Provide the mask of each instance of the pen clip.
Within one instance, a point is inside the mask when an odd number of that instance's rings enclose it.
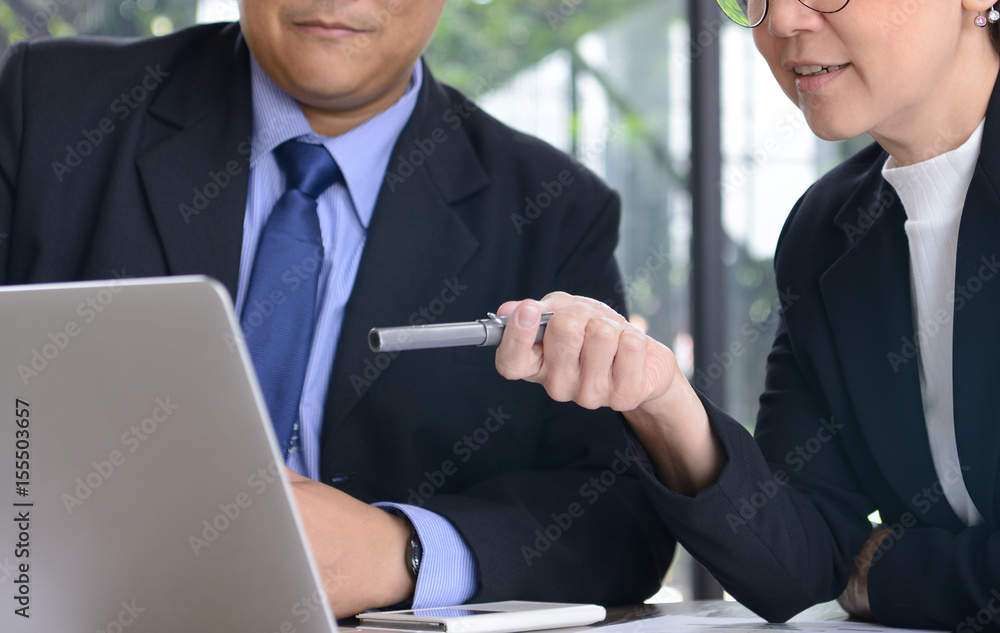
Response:
[[[505,316],[501,317],[493,312],[488,312],[487,314],[488,320],[492,322],[501,326],[505,326],[510,317]]]
[[[499,345],[502,338],[504,329],[511,317],[497,316],[495,312],[486,312],[487,318],[480,321],[486,330],[486,338],[480,347],[483,347]],[[542,337],[545,333],[545,325],[553,313],[551,312],[542,312],[542,322],[538,329],[538,334],[535,335],[535,343],[542,343]]]
[[[509,316],[499,316],[492,312],[488,312],[487,315],[488,319],[483,320],[502,326],[505,326],[509,320]],[[541,314],[541,325],[545,325],[554,314],[554,312],[549,311]]]

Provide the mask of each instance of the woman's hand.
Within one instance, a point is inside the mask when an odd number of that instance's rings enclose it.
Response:
[[[874,620],[868,597],[868,584],[867,579],[872,563],[880,545],[891,532],[887,528],[876,527],[854,560],[854,567],[847,587],[838,599],[838,603],[850,615],[857,618],[868,620]]]
[[[659,479],[669,488],[681,494],[693,495],[714,482],[726,461],[725,453],[711,429],[706,412],[700,400],[678,367],[674,354],[665,346],[647,336],[606,305],[591,299],[554,292],[539,301],[508,302],[499,308],[498,315],[510,317],[496,355],[496,368],[505,378],[540,383],[553,399],[562,402],[573,401],[588,409],[608,407],[623,413],[649,454]],[[542,312],[554,312],[546,326],[543,343],[534,343]]]
[[[590,299],[554,292],[540,301],[509,302],[500,307],[497,314],[511,317],[496,355],[497,370],[506,378],[542,384],[551,398],[560,402],[573,401],[588,409],[607,407],[624,412],[634,410],[666,393],[679,373],[674,355],[668,348],[653,340],[603,303]],[[534,343],[542,312],[555,312],[546,328],[544,345]]]

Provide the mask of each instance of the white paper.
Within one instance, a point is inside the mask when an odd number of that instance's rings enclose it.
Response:
[[[927,631],[900,629],[853,621],[813,621],[791,622],[784,624],[769,624],[761,618],[731,618],[666,615],[650,619],[605,627],[601,627],[602,633],[752,633],[780,631],[787,631],[809,633],[927,633]]]

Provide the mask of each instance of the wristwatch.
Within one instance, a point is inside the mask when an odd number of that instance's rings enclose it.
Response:
[[[421,543],[416,532],[412,532],[406,554],[408,568],[413,579],[417,580],[422,559],[423,552]]]

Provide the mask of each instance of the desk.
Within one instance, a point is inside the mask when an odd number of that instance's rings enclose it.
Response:
[[[717,600],[691,601],[678,603],[649,605],[645,604],[631,607],[619,607],[608,610],[608,617],[602,624],[587,628],[602,628],[610,625],[651,619],[665,615],[722,618],[758,618],[753,612],[736,602]],[[848,616],[835,601],[814,606],[796,616],[792,621],[823,621],[846,620]]]
[[[668,615],[714,618],[758,618],[750,610],[737,603],[719,600],[696,601],[668,604],[646,605],[646,604],[629,607],[619,607],[608,609],[608,616],[602,623],[586,627],[558,629],[557,633],[583,633],[622,624],[651,620],[661,616]],[[793,618],[792,622],[847,620],[847,615],[834,601],[812,607]],[[371,633],[372,629],[358,627],[356,620],[351,619],[346,625],[340,627],[341,632],[365,631]]]

